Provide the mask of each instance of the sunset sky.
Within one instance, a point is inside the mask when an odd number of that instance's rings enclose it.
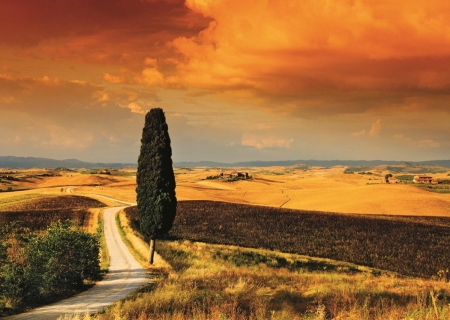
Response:
[[[137,162],[145,113],[152,108],[162,108],[166,114],[175,162],[205,160],[227,162],[258,160],[332,159],[349,160],[419,160],[450,159],[450,2],[445,0],[185,0],[3,0],[0,4],[0,156],[27,156],[102,162]]]

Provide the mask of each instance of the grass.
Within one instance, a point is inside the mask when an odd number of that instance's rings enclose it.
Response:
[[[85,228],[89,231],[95,232],[97,228],[95,228],[98,212],[90,208],[100,208],[105,206],[102,202],[87,197],[63,195],[64,196],[51,196],[39,197],[31,199],[16,198],[16,202],[9,201],[0,207],[0,223],[5,225],[10,222],[19,221],[21,226],[35,230],[44,230],[53,222],[60,220],[71,220],[77,226]],[[88,229],[93,226],[95,227],[92,230]]]
[[[276,171],[263,170],[259,170],[259,171],[252,172],[252,174],[267,175],[285,175],[287,172],[285,170],[281,171],[280,170]]]
[[[12,204],[18,204],[23,203],[45,197],[49,197],[49,195],[39,194],[26,194],[24,195],[14,196],[0,199],[0,210]]]
[[[100,236],[100,255],[101,271],[104,275],[107,272],[110,264],[110,258],[108,248],[106,244],[106,241],[104,233],[104,226],[103,213],[99,215],[98,216],[98,227],[97,231]]]
[[[136,232],[130,227],[127,221],[124,217],[123,210],[120,210],[115,217],[116,224],[118,228],[120,236],[127,247],[136,260],[142,265],[148,267],[148,261],[143,257],[147,255],[145,255],[143,250],[138,249],[142,244],[143,241],[138,237],[136,236]]]
[[[172,238],[211,243],[270,249],[285,252],[328,258],[397,272],[405,275],[425,277],[437,276],[437,272],[449,268],[450,255],[448,244],[450,240],[450,219],[446,217],[437,218],[429,217],[369,216],[306,211],[208,201],[179,201],[177,209],[177,214],[170,234]],[[126,212],[133,228],[139,231],[139,220],[136,213],[136,207],[128,207]]]
[[[71,319],[184,319],[199,319],[203,320],[228,319],[238,320],[243,319],[303,320],[310,319],[322,320],[327,319],[446,319],[450,318],[450,291],[446,282],[428,280],[399,276],[394,273],[332,260],[316,258],[261,249],[255,249],[182,240],[158,240],[158,253],[172,265],[171,272],[156,283],[96,314],[72,317]]]
[[[159,253],[174,266],[171,273],[156,284],[123,301],[117,303],[106,309],[103,313],[79,318],[88,319],[237,319],[397,319],[447,319],[450,315],[449,305],[450,295],[447,283],[409,278],[397,277],[391,273],[334,261],[276,252],[260,249],[248,249],[231,246],[217,245],[181,240],[164,240],[158,242]],[[303,263],[302,267],[290,267],[285,264],[293,266],[297,263]]]
[[[136,176],[136,171],[120,171],[111,170],[109,175],[114,176],[129,177]],[[100,172],[103,170],[99,169],[94,169],[92,170],[80,171],[80,174],[89,175],[97,174],[100,175],[105,175]]]
[[[423,190],[435,193],[444,194],[450,194],[450,185],[431,185],[415,184],[416,187]]]

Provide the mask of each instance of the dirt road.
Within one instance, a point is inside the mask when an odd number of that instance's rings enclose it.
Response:
[[[141,286],[149,282],[144,269],[141,266],[130,253],[120,237],[115,221],[115,215],[122,207],[105,208],[104,215],[104,228],[106,241],[110,256],[110,266],[109,271],[105,278],[92,288],[76,296],[50,305],[35,309],[29,312],[5,318],[8,319],[56,319],[61,316],[68,314],[82,314],[99,310],[125,297]]]

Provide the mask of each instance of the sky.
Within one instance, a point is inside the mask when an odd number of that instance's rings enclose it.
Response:
[[[232,163],[237,161],[314,159],[323,160],[394,160],[415,161],[450,159],[450,2],[445,0],[244,0],[33,0],[2,0],[0,8],[0,156],[23,156],[81,160],[93,162],[137,162],[145,113],[154,108],[163,108],[168,124],[174,162],[207,160]]]

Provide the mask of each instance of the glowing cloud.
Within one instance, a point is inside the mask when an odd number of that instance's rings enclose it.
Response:
[[[398,109],[405,99],[412,97],[422,97],[430,94],[446,96],[450,79],[450,19],[445,18],[450,6],[444,2],[409,1],[407,6],[402,2],[327,0],[263,1],[219,0],[215,1],[197,0],[187,0],[186,4],[190,9],[213,19],[208,28],[195,37],[180,37],[171,42],[171,46],[185,58],[172,60],[178,71],[170,77],[170,83],[179,87],[186,87],[237,94],[244,90],[252,92],[252,99],[263,98],[288,111],[300,116],[302,110],[311,113],[334,113],[357,112],[383,108],[387,104]],[[430,107],[423,102],[419,108]],[[434,108],[444,108],[435,104]]]
[[[377,137],[379,134],[381,130],[381,119],[379,119],[373,123],[369,132],[369,135],[373,137]]]
[[[372,124],[370,129],[368,132],[364,129],[360,131],[357,132],[353,132],[351,135],[354,137],[362,137],[367,135],[371,137],[378,137],[382,127],[381,123],[381,119],[379,119],[373,123]]]
[[[398,141],[417,148],[426,149],[432,149],[441,147],[440,143],[435,141],[432,139],[424,139],[414,140],[411,138],[407,137],[403,134],[394,134],[393,138]]]
[[[249,146],[254,147],[258,149],[271,148],[275,147],[280,148],[290,148],[293,141],[293,138],[289,139],[277,138],[273,136],[259,136],[251,134],[244,134],[242,137],[242,146]]]

